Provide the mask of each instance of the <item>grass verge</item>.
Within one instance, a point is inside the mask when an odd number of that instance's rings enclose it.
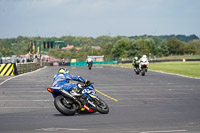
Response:
[[[200,78],[200,62],[198,61],[194,61],[196,62],[170,62],[154,63],[150,63],[149,65],[149,69],[152,70],[160,71],[170,73],[178,74],[186,76]],[[120,66],[132,68],[132,65],[130,64],[118,64],[115,66]]]
[[[200,55],[178,55],[180,56],[176,55],[178,56],[172,55],[174,56],[161,57],[155,58],[158,60],[163,60],[176,59],[200,59]]]

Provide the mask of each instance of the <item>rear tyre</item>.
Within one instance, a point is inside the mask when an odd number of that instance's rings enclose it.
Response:
[[[143,76],[145,76],[145,68],[143,68],[141,74]]]
[[[76,108],[75,104],[71,104],[73,103],[69,101],[70,100],[61,95],[60,95],[58,96],[54,99],[54,104],[56,108],[61,114],[66,115],[74,115],[76,111]]]
[[[107,114],[109,112],[109,108],[107,104],[101,99],[99,97],[99,100],[97,102],[97,111],[103,114]]]

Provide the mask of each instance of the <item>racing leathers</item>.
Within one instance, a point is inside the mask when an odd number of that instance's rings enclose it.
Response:
[[[144,63],[147,67],[146,71],[148,68],[149,63],[147,58],[144,54],[142,58],[140,58],[139,62],[139,64],[140,62],[139,67],[141,71],[141,67]]]
[[[59,73],[55,75],[53,81],[52,87],[59,87],[67,91],[68,92],[69,92],[74,88],[78,90],[79,89],[78,84],[79,83],[69,83],[70,80],[72,80],[85,83],[89,82],[85,79],[79,76],[74,76],[70,74],[67,74]]]
[[[93,62],[92,58],[89,58],[86,60],[88,66],[90,63],[92,66]]]
[[[132,66],[135,68],[138,68],[139,66],[139,61],[136,59],[135,58],[132,62]]]

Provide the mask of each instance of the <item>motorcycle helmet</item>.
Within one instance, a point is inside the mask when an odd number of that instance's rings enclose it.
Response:
[[[58,71],[58,73],[66,74],[70,74],[69,73],[68,69],[62,68],[61,67]]]
[[[135,57],[135,60],[138,60],[138,57]]]
[[[145,55],[143,55],[142,58],[147,58],[147,56]]]

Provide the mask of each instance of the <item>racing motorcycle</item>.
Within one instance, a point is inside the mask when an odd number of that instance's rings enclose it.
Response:
[[[134,72],[135,70],[136,75],[139,75],[140,71],[139,66],[139,61],[136,61],[134,66],[135,66]]]
[[[96,95],[96,92],[94,87],[92,84],[94,83],[86,84],[77,83],[77,86],[81,89],[77,90],[76,88],[71,89],[73,90],[69,92],[59,87],[51,87],[46,89],[53,95],[54,99],[54,104],[56,108],[61,114],[66,115],[75,115],[75,113],[83,113],[81,112],[88,113],[93,113],[98,112],[103,114],[107,114],[109,112],[109,108],[107,104],[101,99]]]
[[[144,76],[145,76],[145,72],[147,72],[148,66],[147,68],[148,63],[146,62],[142,62],[140,63],[140,67],[141,75]]]
[[[88,69],[91,70],[92,66],[92,62],[88,62]]]

